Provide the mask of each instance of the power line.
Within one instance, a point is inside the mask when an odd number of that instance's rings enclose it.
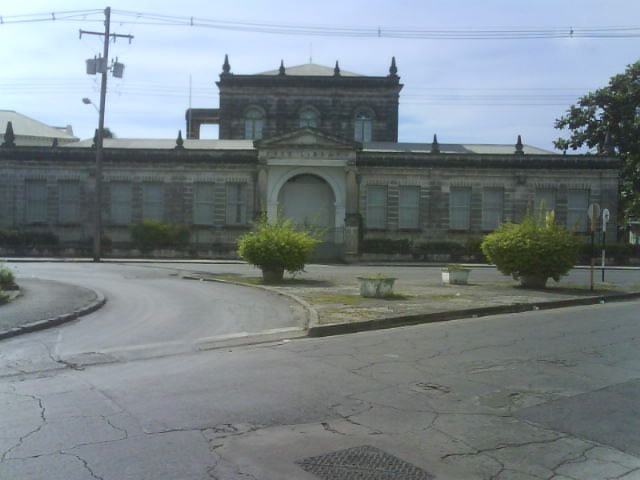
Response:
[[[315,25],[311,24],[302,25],[278,23],[239,21],[188,16],[167,15],[123,10],[113,10],[113,15],[120,17],[116,22],[122,25],[127,24],[207,28],[240,32],[275,34],[279,35],[372,38],[416,39],[431,40],[523,40],[577,38],[597,39],[640,38],[640,25],[617,26],[574,27],[570,26],[558,27],[490,27],[468,28],[433,28],[366,26]],[[24,15],[0,16],[0,25],[8,24],[53,21],[98,21],[87,17],[103,13],[101,10],[74,10],[59,12],[47,12]]]

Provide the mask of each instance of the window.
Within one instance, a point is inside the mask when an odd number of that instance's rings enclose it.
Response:
[[[419,210],[420,190],[420,186],[402,186],[399,190],[399,221],[398,225],[400,229],[418,229],[420,225],[419,220]]]
[[[193,223],[199,225],[214,225],[214,184],[210,183],[199,183],[194,185],[193,196],[194,203],[193,206]]]
[[[118,183],[110,183],[110,212],[111,216],[110,220],[112,224],[119,225],[127,225],[131,223],[132,217],[132,186],[130,183],[120,182]]]
[[[587,211],[589,204],[589,192],[586,190],[571,190],[567,192],[567,228],[574,230],[577,232],[586,232],[588,224]]]
[[[261,139],[263,135],[264,120],[264,116],[261,110],[257,108],[250,108],[245,114],[245,139],[255,139],[253,140]]]
[[[372,116],[369,112],[365,111],[358,111],[355,116],[355,133],[354,137],[356,141],[363,142],[370,142],[372,139]]]
[[[26,223],[47,223],[47,216],[48,198],[47,185],[45,180],[27,180],[25,184],[25,219]]]
[[[541,212],[545,214],[551,211],[555,211],[556,207],[556,194],[555,190],[551,189],[540,189],[535,191],[534,214],[538,216]]]
[[[471,193],[471,188],[467,187],[455,187],[450,189],[449,202],[449,228],[453,230],[470,230]]]
[[[226,223],[229,225],[244,225],[246,222],[246,184],[238,183],[230,183],[226,185]]]
[[[142,215],[143,220],[151,220],[162,221],[164,217],[164,210],[163,185],[159,183],[148,183],[143,185],[142,194],[143,192]]]
[[[503,188],[485,188],[483,192],[482,209],[482,229],[485,231],[491,231],[496,229],[499,227],[503,220],[504,193]]]
[[[367,187],[366,210],[366,226],[370,229],[385,229],[387,225],[387,186],[380,186],[370,185]]]
[[[300,114],[300,128],[307,127],[317,128],[319,124],[319,117],[318,113],[314,110],[310,108],[305,108]]]
[[[75,224],[80,223],[80,186],[79,182],[62,182],[58,184],[59,197],[58,195],[59,202],[58,219],[60,224]]]

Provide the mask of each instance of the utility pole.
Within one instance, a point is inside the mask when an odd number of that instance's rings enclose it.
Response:
[[[93,60],[93,70],[90,66],[91,59],[87,61],[87,73],[94,73],[98,72],[102,73],[99,109],[99,123],[96,138],[95,190],[94,211],[93,262],[99,262],[101,258],[102,207],[102,171],[103,149],[103,137],[107,84],[107,73],[110,68],[108,65],[109,53],[109,41],[112,37],[114,41],[118,38],[126,38],[131,42],[133,35],[123,35],[110,33],[110,22],[111,8],[106,6],[105,11],[104,32],[97,32],[80,30],[80,39],[83,34],[88,35],[104,36],[103,59]],[[116,62],[111,68],[114,72],[114,76],[121,77],[124,66]]]

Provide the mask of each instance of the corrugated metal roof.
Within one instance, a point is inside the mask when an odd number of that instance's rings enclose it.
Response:
[[[174,149],[176,145],[176,139],[137,139],[117,138],[115,139],[104,139],[103,144],[104,148],[119,149]],[[186,139],[183,145],[185,149],[198,150],[253,150],[253,140],[227,140],[205,139]],[[89,139],[64,146],[68,148],[85,147],[83,148],[91,147],[93,143],[93,139]]]
[[[479,154],[514,154],[515,150],[515,144],[439,144],[440,153]],[[431,152],[431,143],[405,143],[383,142],[370,142],[364,144],[363,149],[364,151],[410,152]],[[550,151],[528,145],[523,145],[523,153],[531,155],[542,155],[557,154],[557,152]]]
[[[16,143],[20,145],[19,137],[42,138],[46,138],[50,139],[57,138],[63,141],[75,141],[79,139],[63,129],[50,126],[12,110],[0,110],[0,134],[4,134],[7,123],[11,120],[14,133],[16,136]]]
[[[292,76],[334,76],[334,67],[330,67],[312,63],[288,67],[285,67],[285,74]],[[357,73],[346,71],[341,69],[340,72],[341,76],[347,76],[351,77],[358,76],[364,76]],[[279,69],[259,73],[256,75],[279,75]]]

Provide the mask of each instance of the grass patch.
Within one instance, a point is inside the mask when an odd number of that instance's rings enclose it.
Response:
[[[393,293],[389,295],[381,298],[383,300],[397,301],[398,300],[407,300],[414,297],[415,296],[396,293]]]
[[[263,281],[261,277],[246,277],[239,275],[217,275],[210,278],[221,280],[235,282],[250,285],[262,285]]]
[[[560,283],[549,287],[548,285],[547,289],[554,290],[572,289],[581,290],[590,290],[590,285],[586,284],[570,283]],[[617,285],[612,283],[606,282],[600,282],[594,281],[594,291],[620,291],[625,290]]]
[[[430,294],[429,299],[434,300],[450,300],[458,298],[460,298],[460,294],[451,293],[447,293],[445,294],[437,294],[431,295]]]
[[[353,305],[357,305],[366,300],[358,295],[338,294],[319,294],[317,295],[305,296],[305,298],[312,303],[321,303],[334,304]]]

